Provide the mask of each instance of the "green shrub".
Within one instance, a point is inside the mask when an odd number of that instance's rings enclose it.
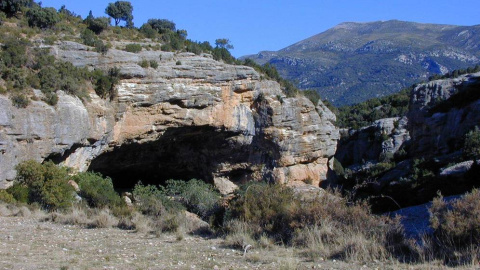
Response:
[[[480,129],[476,126],[475,129],[468,132],[465,136],[465,140],[463,149],[463,153],[466,158],[473,159],[477,160],[480,156]]]
[[[99,40],[95,41],[95,51],[102,54],[103,55],[105,55],[108,51],[108,46],[104,44],[102,40]]]
[[[46,95],[45,96],[42,100],[48,104],[52,106],[55,106],[58,102],[58,95],[54,92],[48,92],[44,94]]]
[[[178,197],[187,209],[205,219],[206,219],[214,215],[221,210],[219,204],[220,194],[216,191],[215,191],[213,186],[197,179],[192,179],[187,182],[180,180],[168,180],[166,183],[166,193],[170,196]]]
[[[14,37],[8,37],[4,42],[2,46],[1,58],[1,62],[3,62],[6,67],[15,67],[19,68],[25,66],[27,61],[27,57],[26,50],[30,44],[28,40],[22,39],[18,39]],[[4,75],[1,76],[4,77]]]
[[[154,186],[150,185],[144,186],[141,182],[134,186],[133,196],[137,204],[138,209],[144,214],[154,217],[159,217],[165,215],[169,212],[177,212],[183,208],[179,203],[174,201],[167,196],[164,189],[160,189]]]
[[[13,195],[6,191],[7,190],[0,189],[0,201],[2,201],[9,204],[15,203],[16,201]]]
[[[28,187],[24,185],[19,183],[15,183],[13,186],[7,189],[7,192],[11,194],[16,201],[22,203],[28,203],[29,201],[29,191]]]
[[[40,197],[41,198],[39,202],[48,210],[64,209],[68,208],[73,204],[74,200],[74,190],[72,186],[68,184],[68,175],[65,173],[61,173],[60,175],[56,175],[50,178],[46,178],[42,186],[38,189]]]
[[[140,27],[139,31],[145,35],[148,38],[152,39],[156,37],[158,32],[154,29],[152,28],[150,24],[146,23],[145,23]]]
[[[141,51],[142,50],[142,46],[139,44],[127,44],[125,48],[126,51],[128,52],[137,53]]]
[[[113,99],[116,95],[116,91],[115,86],[120,78],[120,72],[119,68],[114,67],[108,71],[108,74],[105,74],[101,69],[97,69],[92,72],[93,83],[95,87],[95,91],[100,97]]]
[[[30,6],[34,3],[33,0],[2,0],[0,3],[0,10],[10,17],[14,16],[18,12],[23,8]]]
[[[99,34],[105,30],[110,26],[110,18],[106,17],[88,18],[87,16],[87,18],[85,21],[87,25],[87,28],[94,32],[94,33],[98,35]]]
[[[22,94],[15,94],[10,97],[13,105],[18,108],[26,108],[29,104],[30,103],[29,99],[26,95]]]
[[[178,60],[176,63],[176,65],[182,65],[182,62]]]
[[[142,61],[137,64],[143,68],[148,68],[150,64],[148,60],[144,59]]]
[[[176,30],[176,26],[174,22],[164,19],[149,19],[147,22],[148,25],[150,25],[150,27],[160,33],[173,32]]]
[[[58,16],[57,11],[53,8],[47,8],[35,7],[30,9],[29,9],[26,14],[29,26],[34,27],[38,27],[44,29],[53,27],[56,23],[60,21],[60,17]]]
[[[159,65],[158,66],[158,62],[154,60],[150,60],[149,64],[150,62],[150,67],[154,68],[152,69],[157,69]]]
[[[29,160],[21,163],[16,166],[17,174],[16,181],[25,186],[29,189],[29,201],[38,203],[48,210],[64,209],[70,207],[74,200],[74,194],[73,187],[68,184],[68,180],[69,178],[67,169],[57,166],[52,162],[46,162],[45,164],[41,164],[35,161]]]
[[[169,44],[165,44],[161,45],[161,50],[166,52],[173,51],[173,49],[171,45]]]
[[[82,43],[88,46],[92,46],[91,47],[95,46],[95,42],[97,41],[97,38],[95,34],[92,30],[88,29],[85,29],[81,34]]]
[[[32,186],[33,184],[34,183],[38,181],[42,181],[45,173],[46,168],[40,163],[34,160],[28,160],[22,162],[18,164],[15,168],[17,170],[16,181],[27,186]]]
[[[84,172],[76,175],[73,179],[78,183],[80,190],[80,196],[85,199],[90,207],[102,208],[107,207],[119,206],[124,202],[118,194],[114,189],[113,184],[111,179],[107,177],[103,178],[101,174],[90,172]]]

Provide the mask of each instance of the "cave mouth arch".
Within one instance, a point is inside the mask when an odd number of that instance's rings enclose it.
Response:
[[[208,183],[213,184],[215,176],[225,177],[237,183],[245,182],[251,179],[256,164],[271,164],[276,155],[270,154],[279,152],[271,142],[267,143],[258,141],[258,135],[251,138],[240,133],[222,130],[211,126],[188,126],[186,127],[175,127],[169,128],[160,136],[154,140],[140,143],[128,142],[114,148],[110,151],[104,153],[92,160],[88,170],[100,173],[111,178],[116,189],[125,190],[131,189],[140,181],[144,184],[164,185],[166,180],[172,179],[181,180],[200,179]],[[265,147],[272,148],[266,151]]]

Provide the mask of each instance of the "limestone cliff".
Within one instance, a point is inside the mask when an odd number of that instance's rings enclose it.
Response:
[[[444,155],[461,149],[463,144],[464,135],[480,123],[480,73],[475,73],[461,76],[457,78],[432,81],[428,83],[418,85],[412,92],[408,117],[410,119],[409,130],[412,137],[412,155],[430,157],[436,155]]]
[[[0,95],[0,187],[7,187],[15,175],[14,166],[24,159],[35,159],[39,161],[50,159],[82,171],[90,169],[111,176],[118,186],[131,186],[138,180],[149,183],[158,183],[170,178],[187,179],[196,177],[214,183],[225,193],[231,192],[237,183],[265,178],[285,183],[300,181],[311,181],[316,185],[326,178],[328,159],[335,153],[338,131],[333,124],[335,116],[321,103],[316,107],[305,97],[288,98],[284,96],[278,83],[261,79],[259,74],[250,67],[227,65],[216,61],[209,55],[148,51],[133,53],[112,49],[105,55],[99,54],[78,43],[64,42],[51,47],[51,53],[59,59],[90,68],[105,68],[118,67],[123,78],[116,87],[119,95],[112,101],[100,99],[92,90],[89,101],[83,101],[59,91],[59,102],[54,108],[41,101],[34,101],[25,109],[14,108],[7,97]],[[159,63],[159,68],[141,68],[138,64],[142,59],[155,60]],[[36,95],[41,95],[40,91],[35,91]]]

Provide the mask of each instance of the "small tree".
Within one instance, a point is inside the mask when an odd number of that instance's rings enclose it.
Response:
[[[87,28],[91,30],[96,34],[100,34],[103,30],[107,29],[110,24],[110,18],[106,17],[101,17],[95,18],[90,10],[89,14],[84,21],[87,25]]]
[[[465,157],[470,158],[477,160],[480,156],[480,129],[476,126],[475,129],[468,132],[465,137],[464,147],[463,149]]]
[[[218,48],[223,48],[228,50],[233,49],[234,49],[233,44],[232,46],[229,39],[222,38],[220,39],[216,39],[215,43]]]
[[[119,26],[118,25],[121,21],[125,21],[128,28],[129,27],[133,27],[133,17],[132,13],[133,11],[133,7],[130,2],[126,1],[117,1],[114,3],[109,3],[109,4],[104,12],[115,20],[115,26]]]
[[[12,17],[24,7],[26,7],[30,6],[34,3],[33,0],[3,0],[1,1],[0,2],[0,11],[3,11],[8,17]]]
[[[172,31],[173,33],[176,29],[176,26],[174,22],[164,19],[149,19],[147,22],[152,28],[156,30],[160,33],[164,33],[168,31]]]
[[[34,27],[38,27],[44,29],[53,27],[56,23],[60,21],[60,17],[58,16],[57,11],[53,8],[46,8],[36,7],[28,10],[26,14],[29,26]]]

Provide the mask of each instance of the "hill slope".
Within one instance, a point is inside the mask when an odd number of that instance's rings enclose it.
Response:
[[[245,56],[261,64],[269,63],[275,66],[283,77],[295,82],[301,89],[316,89],[321,96],[328,99],[338,106],[360,102],[370,98],[382,96],[396,92],[403,88],[412,84],[426,79],[433,74],[445,73],[452,70],[477,65],[480,61],[480,25],[472,26],[461,26],[426,24],[398,21],[394,21],[363,23],[343,23],[324,32],[299,42],[276,52],[263,51],[255,55]]]

